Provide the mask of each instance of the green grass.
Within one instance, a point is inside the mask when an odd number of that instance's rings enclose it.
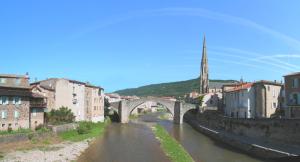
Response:
[[[4,135],[17,134],[27,134],[32,132],[33,131],[29,129],[25,129],[21,128],[20,129],[11,131],[0,131],[0,135]]]
[[[158,140],[160,141],[161,147],[165,153],[171,160],[173,162],[194,162],[194,161],[187,151],[172,137],[169,134],[162,126],[157,124],[156,126],[152,128],[155,135]]]
[[[4,158],[4,156],[2,152],[0,152],[0,160]]]
[[[111,122],[107,120],[103,123],[95,123],[91,124],[91,128],[89,132],[88,133],[80,134],[79,134],[77,130],[72,130],[64,132],[58,135],[64,140],[66,140],[74,142],[80,141],[91,138],[96,137],[102,135],[104,131],[106,126]]]

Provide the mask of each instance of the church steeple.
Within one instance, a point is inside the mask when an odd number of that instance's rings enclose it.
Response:
[[[203,44],[202,55],[201,65],[200,74],[200,94],[204,94],[209,92],[209,85],[208,87],[209,83],[208,70],[208,62],[206,48],[206,39],[204,34]]]

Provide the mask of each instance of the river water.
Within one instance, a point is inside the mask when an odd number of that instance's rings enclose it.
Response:
[[[127,124],[113,123],[107,128],[103,136],[98,139],[80,156],[78,161],[83,162],[89,161],[94,162],[98,161],[101,162],[166,162],[170,161],[163,152],[158,142],[150,129],[151,125],[158,123],[165,127],[165,128],[187,151],[193,158],[196,162],[257,162],[261,161],[238,151],[220,143],[216,142],[196,131],[192,127],[185,123],[181,125],[172,124],[174,123],[169,120],[162,120],[157,118],[160,113],[156,113],[150,114],[143,115]]]

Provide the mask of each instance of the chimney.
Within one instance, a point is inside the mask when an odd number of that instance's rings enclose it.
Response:
[[[25,75],[26,79],[29,79],[27,80],[31,79],[29,77],[29,73],[27,71]]]

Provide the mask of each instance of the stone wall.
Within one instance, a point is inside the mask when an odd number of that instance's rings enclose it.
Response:
[[[296,156],[300,154],[295,154],[291,152],[287,152],[274,149],[260,145],[258,145],[254,142],[250,140],[247,140],[250,138],[239,138],[239,136],[235,136],[230,133],[226,133],[208,127],[203,125],[201,122],[197,121],[197,117],[196,117],[195,113],[189,112],[184,116],[185,121],[195,129],[195,130],[208,136],[217,142],[221,142],[233,147],[234,148],[253,156],[269,161],[271,159],[276,159],[276,161],[285,161],[286,159],[290,160],[293,159],[297,160],[295,159],[300,159]],[[294,152],[299,152],[296,150],[294,150]]]
[[[283,144],[300,145],[300,119],[239,119],[224,117],[214,112],[207,112],[203,113],[198,113],[197,120],[201,123],[213,129],[222,130],[226,130],[226,131],[237,135],[241,135],[253,138],[258,138],[265,141],[281,143]]]
[[[78,126],[78,124],[76,123],[68,123],[70,124],[56,125],[52,125],[48,126],[53,132],[57,134],[60,133],[70,130],[76,129]]]

